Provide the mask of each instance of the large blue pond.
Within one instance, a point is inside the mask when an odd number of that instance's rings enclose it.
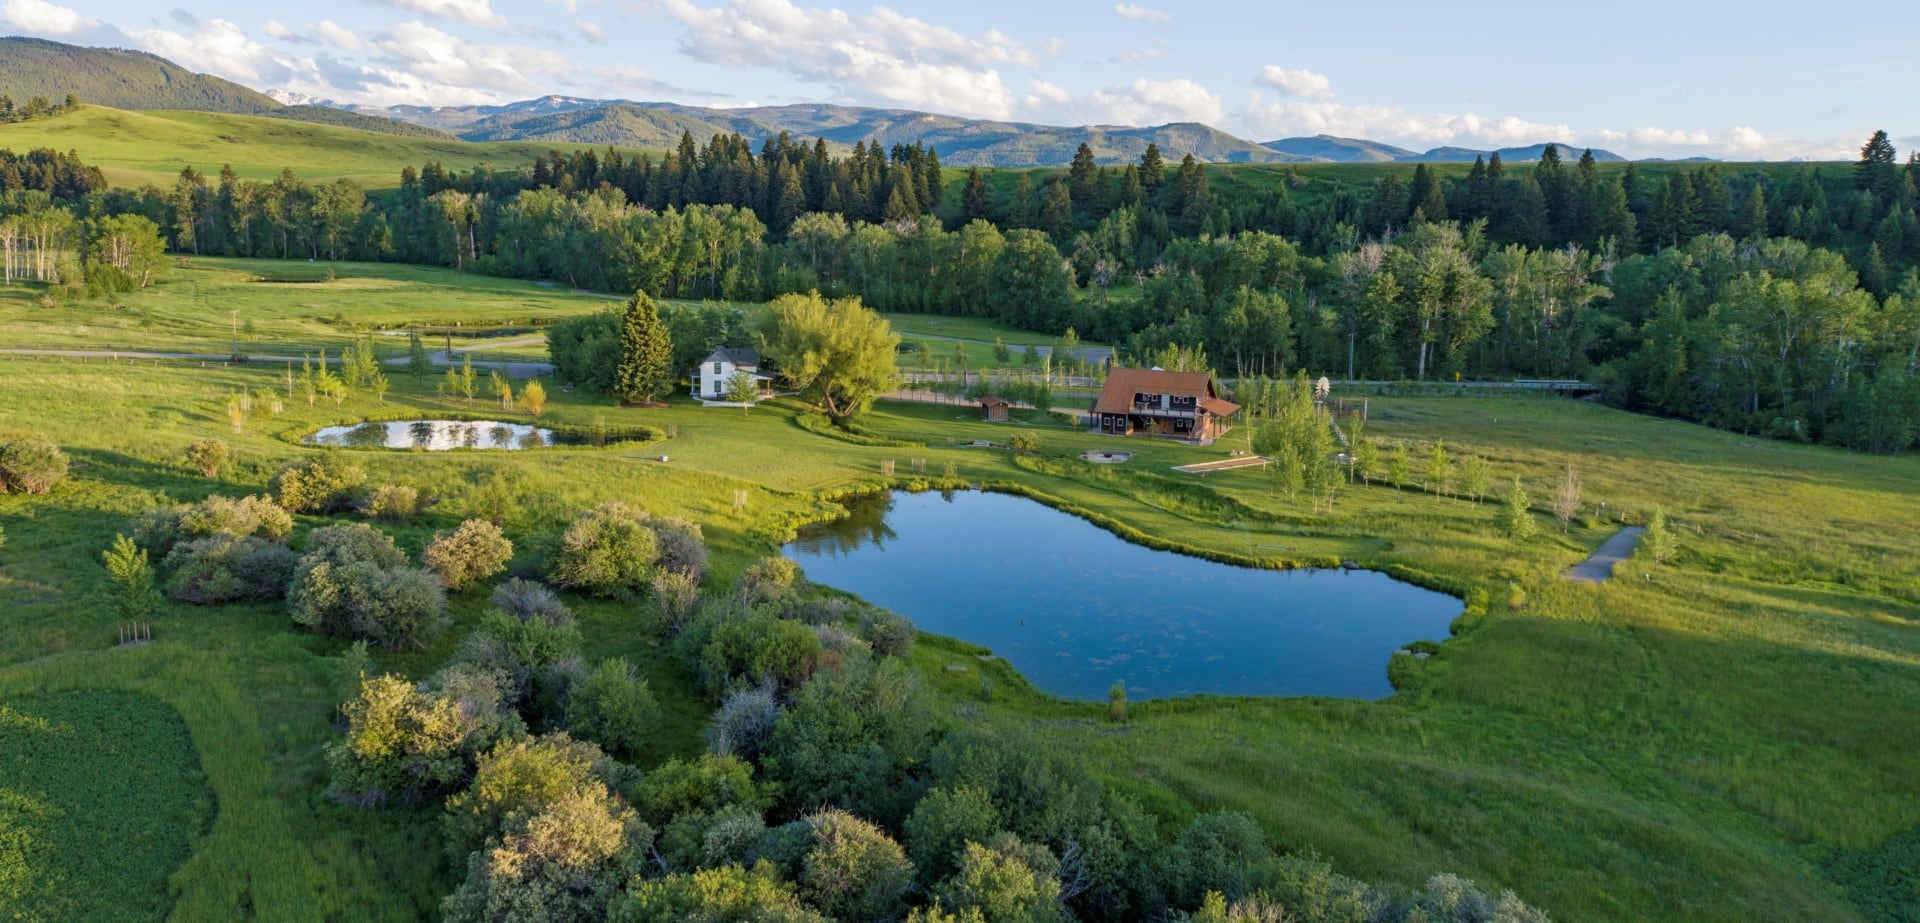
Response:
[[[1131,544],[1083,520],[1019,497],[988,493],[898,493],[857,500],[845,519],[808,527],[785,549],[813,581],[845,590],[912,618],[923,630],[990,647],[1042,690],[1069,699],[1104,699],[1113,682],[1124,681],[1133,700],[1199,694],[1379,698],[1391,694],[1386,668],[1393,651],[1419,639],[1442,640],[1462,607],[1460,600],[1367,571],[1319,570],[1273,571],[1237,567]]]

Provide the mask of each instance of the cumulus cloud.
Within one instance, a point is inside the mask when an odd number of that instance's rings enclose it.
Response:
[[[490,0],[369,0],[369,2],[415,12],[426,16],[449,19],[484,28],[503,28],[507,23],[506,19],[491,9]]]
[[[329,20],[323,20],[312,27],[315,34],[330,46],[349,52],[359,51],[363,47],[363,43],[352,31]]]
[[[290,28],[276,20],[268,20],[261,28],[261,32],[268,37],[277,40],[286,40],[294,38],[295,34]]]
[[[1224,117],[1225,110],[1220,98],[1195,81],[1184,78],[1158,82],[1141,77],[1128,86],[1101,88],[1088,95],[1086,105],[1089,113],[1099,122],[1143,126],[1183,121],[1194,121],[1216,124]]]
[[[800,79],[832,85],[847,95],[989,118],[1009,117],[1017,101],[998,71],[1004,65],[1035,66],[1037,57],[1020,42],[995,30],[974,37],[878,6],[861,16],[834,9],[801,9],[788,0],[730,0],[718,6],[701,6],[691,0],[661,0],[658,6],[685,28],[681,43],[683,52],[699,61],[724,66],[750,66],[778,69]]]
[[[1330,80],[1325,75],[1304,69],[1288,70],[1275,65],[1266,65],[1255,79],[1255,83],[1277,89],[1287,97],[1321,99],[1332,99],[1334,95],[1331,88]]]
[[[400,23],[370,42],[382,66],[396,87],[428,89],[435,84],[464,96],[470,101],[486,101],[489,96],[532,96],[549,91],[544,80],[567,75],[572,69],[571,59],[565,53],[516,45],[474,43],[465,40],[418,21]]]
[[[186,34],[157,28],[131,33],[131,37],[144,49],[168,59],[192,71],[207,73],[255,86],[283,86],[295,69],[291,57],[253,40],[243,29],[229,21],[218,19],[194,20]]]
[[[575,24],[577,34],[585,40],[593,44],[605,44],[606,40],[603,30],[597,24],[584,20],[578,20]]]
[[[1064,104],[1072,99],[1070,92],[1059,86],[1043,79],[1035,79],[1029,82],[1024,104],[1030,108],[1042,106]]]
[[[83,15],[73,9],[41,0],[7,0],[0,8],[0,21],[24,33],[44,36],[61,37],[77,36],[100,29],[102,25],[101,21]]]
[[[1145,7],[1137,4],[1129,3],[1121,3],[1116,5],[1115,12],[1123,18],[1137,22],[1147,22],[1162,23],[1171,21],[1173,17],[1170,13]]]

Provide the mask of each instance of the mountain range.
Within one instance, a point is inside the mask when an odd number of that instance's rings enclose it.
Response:
[[[71,92],[84,103],[133,110],[178,109],[259,115],[404,135],[484,141],[550,141],[661,150],[673,148],[686,133],[699,144],[718,134],[739,134],[755,145],[784,133],[801,140],[821,139],[838,152],[863,141],[888,146],[919,143],[935,148],[948,166],[1032,167],[1066,165],[1084,143],[1104,165],[1136,161],[1152,143],[1171,161],[1190,153],[1199,161],[1221,163],[1312,163],[1463,162],[1492,152],[1445,146],[1418,153],[1381,142],[1321,135],[1255,143],[1194,121],[1146,127],[1100,125],[1058,126],[974,119],[908,110],[816,104],[722,109],[672,103],[549,96],[501,105],[372,107],[327,101],[280,89],[264,93],[212,76],[196,74],[153,54],[16,37],[0,39],[0,92],[21,101],[40,95],[57,102]],[[1507,162],[1538,160],[1547,143],[1498,150]],[[1621,162],[1623,156],[1595,149],[1596,160]],[[1560,143],[1563,158],[1577,158],[1580,148]]]

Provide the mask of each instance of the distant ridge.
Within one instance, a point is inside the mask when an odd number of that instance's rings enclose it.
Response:
[[[1356,163],[1392,162],[1418,157],[1414,151],[1370,140],[1345,138],[1324,134],[1307,137],[1297,137],[1265,142],[1264,146],[1272,150],[1327,162]]]
[[[1470,162],[1479,157],[1489,156],[1493,153],[1498,153],[1504,162],[1539,161],[1549,145],[1558,147],[1561,159],[1571,162],[1579,159],[1586,147],[1560,142],[1548,142],[1520,147],[1506,147],[1491,151],[1449,146],[1435,148],[1421,154],[1400,158],[1403,162]],[[1612,152],[1597,148],[1592,151],[1597,162],[1625,162],[1627,158]]]

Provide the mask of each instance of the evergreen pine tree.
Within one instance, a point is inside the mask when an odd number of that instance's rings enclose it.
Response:
[[[1164,181],[1164,163],[1162,155],[1156,143],[1150,143],[1141,158],[1139,166],[1139,180],[1144,189],[1151,191],[1159,189]]]
[[[1075,208],[1085,210],[1094,203],[1097,191],[1095,183],[1097,168],[1093,154],[1088,144],[1081,142],[1071,163],[1068,183],[1072,204]]]
[[[671,346],[670,334],[660,320],[655,302],[644,292],[637,292],[630,301],[623,322],[621,337],[621,358],[615,382],[615,396],[624,403],[649,403],[667,387],[670,378]]]
[[[975,220],[992,220],[991,205],[987,186],[982,173],[978,166],[969,169],[962,195],[961,225],[965,225]]]

